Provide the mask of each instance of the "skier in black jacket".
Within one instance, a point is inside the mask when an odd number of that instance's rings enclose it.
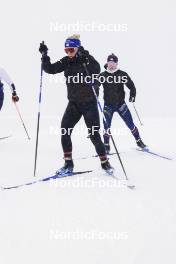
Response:
[[[126,85],[130,91],[129,102],[135,102],[136,90],[135,86],[133,82],[127,73],[118,69],[118,58],[114,54],[110,54],[107,59],[107,63],[105,65],[106,70],[99,75],[99,85],[102,84],[104,91],[104,113],[106,120],[104,123],[105,132],[104,135],[104,143],[106,150],[107,155],[110,150],[109,138],[112,119],[114,112],[117,112],[126,124],[130,130],[136,141],[137,145],[141,148],[145,148],[146,146],[141,139],[138,129],[134,124],[132,116],[128,107],[125,101],[125,96],[124,85]]]
[[[68,94],[68,98],[69,102],[65,111],[61,124],[62,131],[67,131],[62,135],[61,140],[64,154],[65,164],[58,172],[60,174],[67,174],[73,172],[74,165],[72,157],[72,147],[71,134],[72,130],[77,123],[81,118],[83,116],[87,127],[89,131],[90,138],[95,147],[96,151],[100,158],[102,168],[108,172],[112,172],[112,168],[107,158],[105,148],[99,133],[100,125],[98,109],[96,99],[90,86],[84,78],[88,76],[87,75],[83,66],[83,63],[85,63],[89,71],[90,75],[100,73],[100,65],[82,46],[78,35],[74,35],[66,39],[65,46],[65,51],[67,55],[60,60],[54,63],[50,63],[50,58],[47,54],[48,48],[44,43],[41,43],[39,50],[42,55],[42,62],[43,68],[45,72],[51,74],[55,74],[63,72],[66,78],[66,82]],[[76,76],[80,78],[75,81],[74,77]],[[96,89],[96,90],[98,94],[98,89]]]

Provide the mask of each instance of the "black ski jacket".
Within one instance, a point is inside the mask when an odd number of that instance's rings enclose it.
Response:
[[[79,57],[75,56],[75,57],[71,59],[67,56],[63,57],[61,60],[54,63],[50,63],[50,57],[45,55],[42,59],[42,63],[44,71],[47,73],[52,74],[56,74],[62,72],[64,72],[64,74],[66,78],[66,82],[68,95],[68,99],[71,101],[80,102],[95,101],[95,97],[92,90],[91,85],[91,83],[87,83],[81,80],[81,78],[80,78],[78,83],[75,83],[71,76],[78,76],[78,74],[83,77],[87,76],[87,75]],[[97,76],[100,72],[100,67],[99,63],[95,60],[93,56],[89,55],[87,57],[87,68],[89,72],[90,76],[92,76],[92,74],[97,74]],[[98,90],[99,90],[98,86],[96,87],[95,87],[97,95],[98,95]]]
[[[110,73],[107,71],[102,72],[99,76],[99,82],[99,86],[102,84],[104,91],[104,100],[105,104],[110,105],[120,105],[124,103],[125,97],[125,92],[124,87],[125,85],[129,88],[131,97],[132,96],[136,96],[136,90],[135,86],[133,82],[127,73],[119,69],[115,72],[114,73]],[[102,75],[103,77],[104,78],[100,78]],[[115,83],[114,78],[114,76],[116,81]],[[108,79],[109,76],[109,81]]]

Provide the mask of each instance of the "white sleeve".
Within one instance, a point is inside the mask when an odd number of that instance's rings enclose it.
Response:
[[[4,69],[0,67],[0,80],[5,81],[10,87],[12,90],[11,84],[12,86],[13,82],[10,77]]]

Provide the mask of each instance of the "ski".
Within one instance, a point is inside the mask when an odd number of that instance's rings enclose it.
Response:
[[[8,136],[0,137],[0,140],[6,139],[11,137],[11,135]]]
[[[172,161],[173,159],[169,157],[167,157],[158,153],[151,151],[147,148],[143,149],[136,148],[136,150],[144,153],[147,153],[160,158]]]
[[[94,172],[92,170],[88,170],[86,171],[82,171],[74,172],[70,174],[57,174],[41,179],[25,183],[17,185],[11,186],[5,186],[7,187],[1,186],[0,189],[3,190],[7,190],[16,189],[27,186],[33,185],[37,183],[50,181],[51,180],[61,179],[67,177],[78,175],[82,175],[82,174]],[[135,185],[129,183],[131,182],[124,180],[120,179],[115,175],[115,171],[114,171],[110,173],[109,172],[105,172],[105,175],[108,176],[109,176],[118,181],[119,181],[119,183],[131,189],[134,189],[135,187]]]
[[[92,170],[88,170],[86,171],[82,171],[74,172],[66,174],[56,174],[52,176],[42,179],[42,181],[47,181],[53,179],[51,180],[56,179],[67,177],[78,175],[88,173],[94,172]]]
[[[48,181],[62,178],[67,177],[83,174],[87,173],[91,173],[92,171],[93,170],[88,170],[86,171],[82,171],[74,172],[70,174],[66,174],[62,175],[61,174],[57,174],[41,179],[33,181],[26,183],[13,186],[5,187],[0,187],[1,190],[6,190],[15,189],[26,186],[32,185],[40,182],[44,182]]]

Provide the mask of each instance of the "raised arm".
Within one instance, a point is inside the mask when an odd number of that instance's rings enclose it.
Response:
[[[47,46],[46,46],[43,41],[41,44],[40,42],[40,45],[39,50],[42,55],[42,63],[43,69],[46,73],[53,74],[59,73],[65,70],[65,60],[66,62],[65,58],[61,59],[61,60],[54,63],[52,63],[50,62],[50,58],[47,54],[48,50]]]
[[[54,63],[51,63],[50,61],[50,57],[48,56],[42,56],[42,65],[45,72],[50,74],[54,74],[59,73],[65,70],[65,66],[64,59],[61,59],[61,60]]]

